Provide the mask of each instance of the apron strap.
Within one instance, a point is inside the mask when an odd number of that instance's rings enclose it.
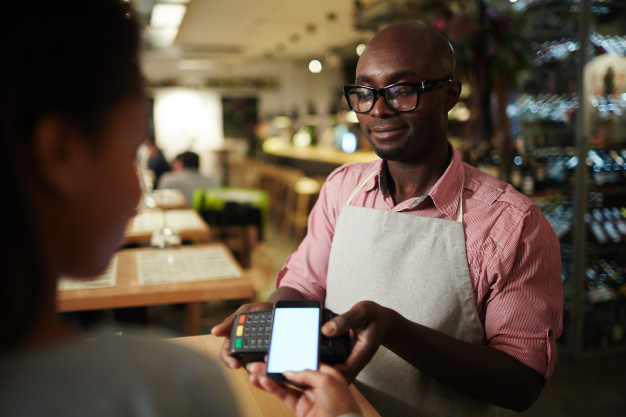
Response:
[[[457,214],[456,221],[462,223],[463,215],[463,206],[462,199],[464,187],[464,182],[462,182],[461,185],[461,189],[459,197],[459,202],[457,210]]]
[[[357,194],[365,185],[369,180],[375,176],[378,170],[379,169],[375,168],[371,172],[367,174],[366,178],[355,188],[349,197],[346,203],[346,204],[350,204],[352,200]]]

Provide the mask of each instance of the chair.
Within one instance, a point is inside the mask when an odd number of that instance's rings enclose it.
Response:
[[[284,209],[284,215],[282,227],[282,234],[299,240],[303,238],[306,233],[309,213],[317,199],[320,190],[324,180],[320,178],[300,177],[299,178],[293,177],[290,185]]]
[[[267,214],[267,196],[263,191],[237,188],[222,187],[222,188],[197,189],[194,194],[194,208],[209,226],[212,238],[224,242],[229,248],[244,268],[250,267],[251,262],[251,252],[255,245],[263,239],[263,232]]]

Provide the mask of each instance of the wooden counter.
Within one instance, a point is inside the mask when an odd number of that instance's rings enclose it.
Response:
[[[357,151],[351,154],[329,147],[313,146],[304,148],[292,146],[285,146],[284,148],[268,150],[263,155],[267,161],[278,165],[287,166],[300,169],[308,176],[326,176],[336,168],[346,163],[361,162],[367,162],[379,159],[377,155],[372,151]]]
[[[242,417],[293,417],[294,413],[276,397],[251,385],[247,379],[246,371],[242,369],[232,370],[221,364],[222,370],[238,404]],[[203,335],[199,336],[170,339],[174,342],[188,347],[208,356],[221,363],[219,357],[222,344],[224,339],[215,337],[211,335]],[[364,417],[381,417],[378,413],[354,386],[350,386],[351,390],[358,403]]]

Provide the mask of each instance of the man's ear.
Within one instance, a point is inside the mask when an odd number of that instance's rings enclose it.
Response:
[[[45,189],[52,192],[67,195],[75,192],[84,180],[84,169],[88,163],[85,151],[87,146],[76,126],[62,117],[50,115],[43,118],[38,122],[33,132],[33,157],[34,169],[37,175],[37,179]]]
[[[455,106],[459,99],[461,93],[462,85],[461,81],[455,80],[449,87],[447,90],[446,101],[446,112],[448,112]]]

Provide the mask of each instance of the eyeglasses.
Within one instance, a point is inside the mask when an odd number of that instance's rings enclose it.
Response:
[[[430,91],[437,89],[454,82],[453,78],[442,78],[440,79],[423,81],[419,82],[405,82],[393,84],[379,89],[360,85],[348,85],[344,86],[344,94],[351,109],[357,113],[367,113],[373,108],[379,96],[384,97],[385,101],[390,108],[398,112],[408,112],[417,108],[419,103],[421,94]]]

